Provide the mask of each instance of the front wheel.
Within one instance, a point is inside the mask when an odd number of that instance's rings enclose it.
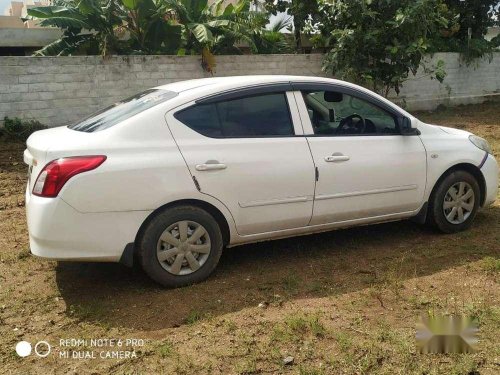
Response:
[[[466,229],[470,227],[479,207],[480,197],[480,190],[479,185],[474,176],[467,172],[463,171],[454,171],[445,177],[438,186],[431,199],[430,216],[430,222],[440,230],[446,233],[455,233]]]
[[[209,213],[195,206],[177,206],[179,207],[168,208],[154,216],[147,225],[138,243],[140,260],[144,270],[152,279],[164,286],[171,287],[179,287],[199,282],[205,279],[213,272],[221,256],[223,245],[222,235],[217,222]]]

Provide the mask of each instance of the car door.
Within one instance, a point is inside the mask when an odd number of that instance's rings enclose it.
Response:
[[[239,234],[248,235],[307,226],[311,218],[315,181],[314,166],[308,144],[303,132],[293,95],[285,90],[274,92],[264,89],[255,89],[238,93],[233,92],[187,104],[168,113],[167,122],[191,173],[201,192],[216,198],[226,206],[233,216]]]
[[[340,87],[304,87],[295,93],[304,128],[318,173],[313,213],[311,225],[385,216],[395,214],[411,213],[422,206],[426,182],[426,152],[418,135],[410,136],[402,136],[399,130],[401,115],[382,101],[365,93]]]

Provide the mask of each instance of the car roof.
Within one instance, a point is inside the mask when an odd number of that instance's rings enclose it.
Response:
[[[350,85],[348,82],[321,77],[282,75],[249,75],[247,76],[238,76],[216,77],[196,79],[175,82],[156,87],[157,88],[176,92],[180,93],[189,90],[191,90],[211,85],[213,89],[223,90],[227,86],[235,87],[234,86],[236,82],[240,86],[293,82],[325,82],[342,84],[346,85]]]
[[[410,114],[387,99],[363,87],[344,81],[330,78],[313,76],[275,75],[248,75],[246,76],[233,76],[196,79],[176,82],[156,87],[158,89],[173,91],[179,93],[179,97],[175,100],[171,101],[172,105],[176,106],[181,102],[187,100],[191,100],[218,92],[237,89],[249,86],[270,84],[302,82],[303,83],[322,83],[333,84],[354,89],[376,97],[398,111],[410,117]]]

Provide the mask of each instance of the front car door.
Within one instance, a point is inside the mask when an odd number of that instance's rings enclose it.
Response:
[[[268,88],[259,93],[259,89],[229,93],[189,103],[166,114],[167,122],[191,173],[198,183],[200,191],[221,201],[232,213],[239,235],[248,235],[307,226],[311,218],[315,183],[314,166],[308,144],[303,132],[293,94],[284,89],[269,90]]]
[[[400,132],[401,116],[391,107],[376,97],[357,90],[340,86],[325,85],[297,84],[295,94],[305,131],[318,172],[318,180],[316,185],[313,215],[310,225],[380,217],[381,219],[396,214],[411,214],[422,206],[426,180],[426,152],[418,135],[404,137]]]

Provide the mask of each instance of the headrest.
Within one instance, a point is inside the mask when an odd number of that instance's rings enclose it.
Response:
[[[343,95],[342,93],[326,91],[324,93],[324,100],[327,102],[341,102],[343,99]]]

